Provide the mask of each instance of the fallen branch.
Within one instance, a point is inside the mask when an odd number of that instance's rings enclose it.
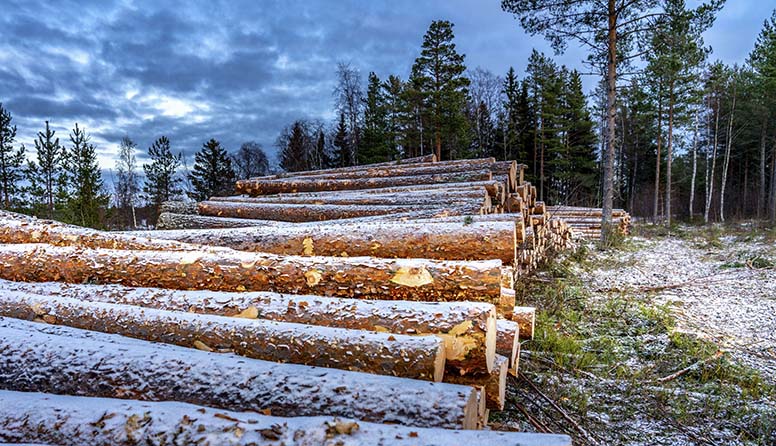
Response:
[[[718,359],[722,357],[724,353],[722,350],[717,350],[714,355],[708,358],[698,361],[693,364],[670,375],[657,379],[656,382],[661,383],[665,383],[673,380],[683,375],[708,363]]]

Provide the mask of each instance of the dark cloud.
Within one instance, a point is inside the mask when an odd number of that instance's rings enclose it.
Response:
[[[532,48],[550,52],[542,38],[525,36],[512,16],[500,11],[500,0],[369,1],[354,0],[178,1],[142,1],[62,0],[55,2],[27,0],[4,0],[0,24],[0,102],[10,109],[19,128],[19,141],[29,144],[48,118],[63,136],[76,121],[92,133],[104,167],[110,168],[119,139],[128,134],[143,151],[160,135],[169,136],[175,149],[184,152],[190,160],[205,140],[215,137],[234,150],[244,141],[255,140],[271,150],[279,130],[296,118],[322,119],[331,114],[335,67],[338,61],[350,62],[365,75],[374,70],[381,78],[393,73],[406,78],[430,20],[447,19],[455,23],[456,41],[470,68],[480,66],[501,75],[512,65],[521,73]],[[727,6],[708,40],[726,62],[743,61],[770,8],[755,0],[739,1]],[[558,62],[579,68],[584,53],[572,47]]]

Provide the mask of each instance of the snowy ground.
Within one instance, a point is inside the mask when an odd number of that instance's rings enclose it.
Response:
[[[680,227],[667,234],[661,228],[641,227],[618,248],[601,251],[590,245],[585,253],[551,264],[517,291],[523,303],[539,308],[536,337],[523,345],[522,377],[510,380],[507,411],[491,417],[495,428],[562,432],[573,436],[575,445],[776,445],[776,254],[775,233],[740,225],[721,228]]]

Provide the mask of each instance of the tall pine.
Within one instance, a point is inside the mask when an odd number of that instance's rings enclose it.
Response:
[[[189,175],[194,191],[189,195],[195,200],[202,201],[214,196],[225,196],[233,193],[235,184],[236,174],[232,166],[231,160],[227,152],[216,139],[211,139],[205,143],[200,151],[196,153],[194,167]]]
[[[358,164],[369,164],[389,161],[391,158],[386,106],[381,81],[374,72],[369,72],[367,92],[364,102],[364,121],[363,134],[357,150],[357,156]]]
[[[65,150],[60,144],[55,131],[50,129],[49,121],[45,121],[45,130],[38,132],[38,137],[35,141],[36,155],[37,162],[32,161],[27,165],[26,174],[29,184],[29,194],[31,198],[33,214],[47,218],[55,218],[56,213],[60,210],[66,196],[66,179],[64,173]]]
[[[95,148],[86,132],[76,123],[69,136],[71,146],[65,151],[64,164],[69,192],[65,210],[64,221],[86,227],[99,228],[104,227],[105,212],[109,201],[108,195],[104,193],[101,172],[97,160]]]
[[[25,150],[24,145],[21,145],[18,150],[13,148],[17,130],[15,125],[12,125],[12,117],[9,111],[0,102],[0,203],[3,209],[10,209],[19,207],[19,194],[21,190],[20,182],[23,178],[23,166],[25,159]]]
[[[146,178],[144,185],[143,190],[152,206],[157,211],[163,202],[175,199],[183,193],[180,184],[182,180],[177,174],[178,168],[180,167],[182,154],[178,152],[177,156],[172,153],[169,139],[165,136],[161,136],[148,148],[148,155],[151,161],[150,164],[144,164],[143,167]]]

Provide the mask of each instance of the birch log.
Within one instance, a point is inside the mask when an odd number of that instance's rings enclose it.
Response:
[[[477,375],[467,375],[463,376],[452,374],[445,375],[445,382],[459,384],[471,385],[476,387],[481,386],[485,387],[486,407],[493,410],[503,410],[505,405],[507,375],[509,364],[509,359],[497,354],[494,368],[489,374]]]
[[[280,416],[326,415],[351,417],[369,421],[400,424],[419,427],[472,428],[477,424],[476,390],[463,386],[292,364],[282,364],[138,340],[120,336],[4,318],[0,318],[0,387],[11,390],[158,401],[180,401],[231,410],[267,412]]]
[[[384,259],[361,257],[303,257],[241,252],[225,249],[217,251],[130,251],[73,247],[59,247],[37,244],[0,245],[0,278],[18,281],[114,284],[175,289],[204,289],[218,291],[269,291],[299,294],[314,293],[327,296],[426,301],[472,301],[499,302],[500,296],[501,261],[444,261],[420,259]]]
[[[229,352],[256,359],[333,368],[440,382],[444,371],[444,342],[436,336],[415,336],[316,326],[259,319],[255,320],[145,308],[129,305],[85,301],[59,296],[44,296],[5,290],[0,296],[0,316],[37,321],[187,347],[208,351]]]
[[[515,262],[517,244],[516,225],[511,222],[465,222],[460,219],[453,222],[416,221],[400,222],[376,222],[357,225],[353,224],[340,225],[325,223],[296,226],[290,225],[252,228],[185,231],[141,231],[138,236],[177,241],[193,244],[227,247],[243,251],[263,252],[287,255],[368,256],[387,258],[422,258],[446,260],[475,260],[500,259],[505,265]]]
[[[442,302],[426,303],[399,301],[366,300],[272,293],[266,292],[238,293],[203,291],[184,291],[149,288],[134,288],[117,285],[103,285],[15,282],[0,280],[0,291],[59,296],[83,301],[111,303],[174,311],[187,311],[197,313],[262,319],[311,325],[411,335],[436,334],[444,340],[447,366],[458,374],[491,371],[495,356],[497,335],[495,307],[491,304],[472,302]],[[514,332],[509,339],[515,339]]]
[[[342,219],[403,213],[408,211],[407,206],[379,205],[336,205],[290,204],[205,201],[198,204],[200,215],[235,218],[285,221],[290,222],[305,222]],[[434,215],[449,208],[460,213],[481,213],[482,203],[469,203],[440,205],[432,203],[428,206],[422,206],[420,210]]]
[[[306,417],[284,418],[247,412],[227,411],[178,402],[144,402],[105,398],[94,398],[8,391],[0,391],[0,437],[7,441],[99,446],[158,446],[181,445],[209,446],[213,445],[234,446],[359,446],[370,445],[393,446],[449,446],[472,445],[527,446],[571,446],[570,438],[564,435],[487,431],[457,431],[378,424],[345,418],[327,417]]]
[[[484,181],[491,180],[491,172],[485,169],[473,171],[399,177],[344,179],[314,179],[294,178],[275,180],[242,180],[237,182],[236,187],[237,193],[251,195],[265,195],[294,192],[309,192],[329,190],[343,190],[366,189],[399,186],[427,184]]]

